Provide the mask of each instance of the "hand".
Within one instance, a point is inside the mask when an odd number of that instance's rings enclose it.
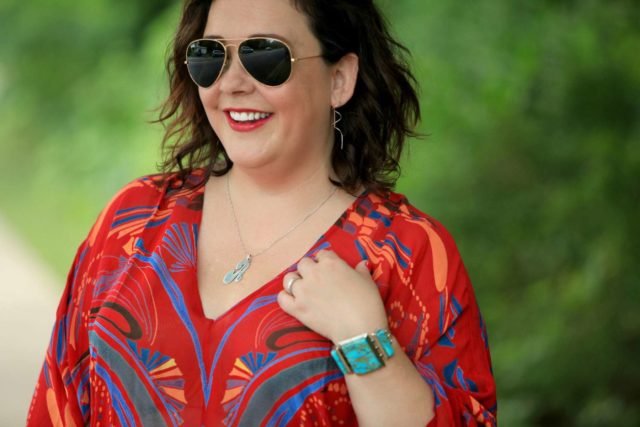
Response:
[[[387,328],[388,324],[384,305],[376,285],[372,278],[364,260],[353,269],[333,251],[321,250],[316,255],[316,260],[306,257],[299,262],[297,272],[287,273],[283,279],[283,288],[292,277],[299,277],[291,287],[292,296],[283,289],[278,295],[278,303],[284,311],[296,318],[306,326],[336,343],[360,334],[372,332],[379,328]]]

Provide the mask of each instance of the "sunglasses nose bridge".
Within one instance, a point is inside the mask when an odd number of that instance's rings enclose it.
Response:
[[[243,43],[228,43],[223,45],[225,52],[225,60],[224,65],[218,77],[217,81],[221,84],[221,88],[225,87],[227,91],[231,87],[235,87],[240,83],[243,87],[245,84],[239,82],[244,80],[251,81],[251,76],[240,59],[239,50],[242,44]]]
[[[225,55],[225,60],[223,68],[221,71],[221,75],[226,71],[232,66],[234,62],[240,63],[242,69],[244,72],[244,67],[243,67],[239,58],[239,48],[240,44],[232,43],[223,44]]]

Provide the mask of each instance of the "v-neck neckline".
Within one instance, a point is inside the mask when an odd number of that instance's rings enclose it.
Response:
[[[204,184],[196,190],[195,196],[201,196],[202,207],[197,213],[194,220],[195,228],[195,267],[193,273],[194,276],[197,316],[205,322],[209,324],[217,324],[236,311],[236,309],[250,301],[255,300],[256,295],[261,293],[288,272],[293,271],[299,262],[305,257],[309,256],[318,251],[329,238],[340,228],[339,224],[343,218],[347,218],[350,212],[354,211],[369,195],[369,191],[366,187],[356,198],[316,240],[314,244],[299,258],[292,264],[261,285],[252,292],[241,299],[214,318],[207,317],[204,310],[204,306],[198,276],[198,259],[199,255],[198,244],[204,208],[206,183],[207,178],[205,178]],[[235,284],[230,284],[227,286],[232,286]]]

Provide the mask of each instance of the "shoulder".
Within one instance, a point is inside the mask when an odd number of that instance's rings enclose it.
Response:
[[[362,201],[358,214],[361,218],[354,218],[354,223],[359,220],[362,224],[359,228],[358,242],[369,259],[379,260],[397,273],[398,277],[406,278],[426,273],[439,293],[446,287],[462,263],[455,241],[445,226],[438,220],[414,206],[405,195],[393,192],[384,195],[370,194]],[[366,230],[368,223],[370,232]]]
[[[197,169],[182,175],[178,172],[162,173],[145,175],[135,179],[123,186],[112,198],[106,208],[138,206],[146,203],[161,204],[163,200],[186,196],[194,192],[206,182],[206,178],[202,169]]]
[[[161,173],[145,175],[135,179],[120,188],[101,211],[87,238],[89,245],[92,246],[103,236],[126,224],[148,220],[160,209],[166,208],[171,209],[180,201],[200,203],[202,198],[198,198],[198,190],[207,181],[203,169],[196,169],[184,174],[177,172]]]
[[[456,250],[456,245],[450,232],[439,220],[417,208],[403,193],[390,192],[384,195],[371,194],[367,197],[370,201],[368,216],[382,222],[381,226],[387,232],[391,232],[411,242],[414,248],[437,242],[449,250]]]

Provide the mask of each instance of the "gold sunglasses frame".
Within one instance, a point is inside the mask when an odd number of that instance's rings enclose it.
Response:
[[[323,54],[297,58],[293,56],[293,52],[289,44],[282,40],[274,37],[251,37],[247,38],[227,39],[199,38],[188,43],[185,54],[185,59],[184,64],[187,65],[187,70],[193,82],[198,86],[204,88],[208,88],[216,84],[226,69],[230,55],[227,48],[232,46],[236,48],[236,56],[243,70],[254,80],[260,84],[267,87],[278,87],[287,83],[293,74],[293,64],[303,60],[323,57]],[[287,79],[283,82],[277,85],[269,85],[261,82],[252,75],[246,68],[240,58],[239,51],[240,45],[249,40],[272,40],[283,44],[288,50],[292,66]],[[201,41],[214,41],[218,42],[223,46],[224,52],[224,60],[221,69],[213,83],[208,86],[200,86],[192,76],[188,66],[189,62],[188,54],[190,46]],[[226,43],[224,42],[238,42],[236,43]]]

